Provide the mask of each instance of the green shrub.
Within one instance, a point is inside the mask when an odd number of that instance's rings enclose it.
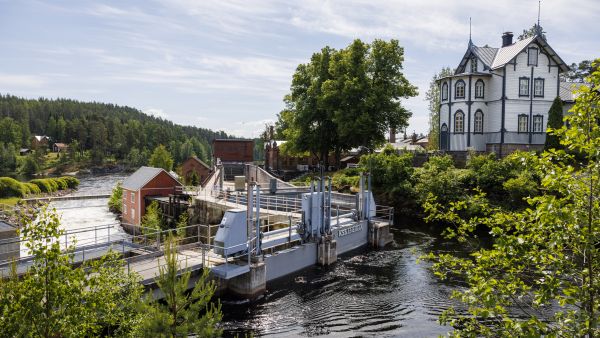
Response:
[[[29,194],[40,194],[41,192],[40,188],[36,185],[32,183],[28,182],[24,183],[23,184],[28,188]]]
[[[57,186],[56,183],[49,181],[51,180],[45,179],[35,179],[30,181],[30,183],[35,184],[39,188],[41,192],[48,193],[49,193],[53,192],[57,190]]]
[[[0,197],[25,197],[28,192],[28,188],[22,183],[12,178],[8,177],[0,177]]]
[[[80,184],[80,182],[77,178],[70,176],[64,176],[60,178],[64,180],[67,182],[68,188],[74,189],[75,188]]]
[[[119,182],[113,189],[112,192],[111,196],[108,202],[110,212],[111,211],[117,213],[122,213],[123,196],[123,192],[122,183]]]
[[[58,186],[58,190],[64,190],[68,189],[68,184],[66,180],[62,178],[53,178],[50,180],[53,180]]]

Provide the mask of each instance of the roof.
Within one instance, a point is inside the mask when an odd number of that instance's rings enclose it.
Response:
[[[357,156],[355,155],[352,155],[345,157],[340,160],[340,162],[344,162],[357,158]]]
[[[162,168],[158,168],[142,166],[135,172],[124,180],[122,186],[124,189],[136,191],[141,189],[143,187],[154,178],[162,172],[164,172],[178,182],[180,182]]]
[[[215,139],[214,138],[213,143],[216,142],[254,142],[254,140],[250,139]]]
[[[535,35],[516,42],[508,46],[500,48],[491,67],[492,70],[500,68],[510,62],[529,45],[534,42],[538,43],[546,52],[550,58],[552,58],[558,65],[563,73],[569,70],[568,66],[556,53],[549,45],[546,40],[538,35]]]
[[[54,145],[60,148],[61,147],[68,147],[68,145],[64,143],[55,143]]]
[[[496,48],[490,47],[486,45],[487,46],[481,47],[473,46],[472,50],[475,55],[480,59],[483,64],[490,68],[498,51],[498,48]]]
[[[44,139],[48,139],[48,136],[43,135],[39,136],[41,135],[35,135],[34,138],[38,141],[42,141]]]
[[[192,156],[185,161],[193,160],[202,165],[208,169],[210,169],[210,166],[208,165],[197,157],[197,156],[193,155],[195,156]]]
[[[583,86],[587,86],[588,85],[584,83],[564,82],[560,82],[559,93],[561,100],[568,102],[574,102],[577,96],[573,92],[577,90]]]

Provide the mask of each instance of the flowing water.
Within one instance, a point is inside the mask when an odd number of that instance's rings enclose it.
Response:
[[[360,249],[342,256],[330,267],[312,267],[268,284],[266,294],[260,300],[253,302],[244,302],[226,298],[221,299],[223,305],[225,336],[241,336],[251,332],[257,336],[318,336],[433,337],[448,332],[449,328],[437,324],[438,315],[452,303],[450,293],[459,286],[440,282],[428,269],[428,264],[424,262],[417,264],[418,257],[429,252],[464,252],[463,248],[442,239],[439,234],[399,227],[392,229],[395,241],[382,250]],[[61,215],[63,228],[73,230],[91,226],[119,223],[108,209],[106,199],[52,202]],[[74,194],[80,195],[99,194],[108,194],[117,182],[124,179],[124,175],[107,175],[82,178],[80,187]],[[118,233],[113,230],[112,236],[126,236],[121,229]]]
[[[398,228],[392,230],[395,242],[382,250],[363,249],[344,255],[332,266],[327,268],[315,266],[267,285],[268,292],[261,300],[251,303],[222,299],[226,335],[243,337],[249,331],[259,336],[354,336],[433,337],[447,333],[451,329],[437,324],[437,318],[442,311],[453,304],[449,296],[458,286],[440,282],[428,269],[428,264],[424,262],[417,264],[418,257],[429,252],[463,252],[460,247],[443,239],[437,234]]]

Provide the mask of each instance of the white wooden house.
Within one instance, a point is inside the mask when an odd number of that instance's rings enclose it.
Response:
[[[537,35],[514,42],[512,33],[507,32],[502,35],[502,47],[476,46],[470,41],[467,49],[454,74],[439,80],[441,98],[440,111],[440,149],[448,151],[461,151],[472,150],[498,153],[502,156],[519,149],[524,150],[537,150],[542,148],[545,141],[548,112],[555,97],[569,93],[560,82],[560,73],[568,71],[568,66],[549,45],[538,30]]]

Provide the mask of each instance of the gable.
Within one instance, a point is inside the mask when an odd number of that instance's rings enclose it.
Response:
[[[533,36],[522,40],[520,40],[508,46],[500,48],[493,61],[491,68],[493,70],[501,68],[510,63],[522,52],[526,50],[529,46],[534,46],[541,49],[550,59],[555,62],[563,73],[569,70],[568,66],[556,53],[549,45],[547,41],[538,36]]]

